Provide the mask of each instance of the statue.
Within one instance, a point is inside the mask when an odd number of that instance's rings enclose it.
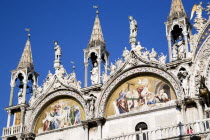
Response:
[[[202,17],[202,12],[204,9],[202,6],[202,2],[200,2],[199,5],[197,5],[195,4],[192,9],[191,14],[191,16],[190,21],[193,17],[195,12],[196,12],[196,16],[194,20],[195,24],[193,25],[199,33],[203,28],[203,27],[205,24],[207,20],[206,19]],[[208,9],[208,6],[207,7]]]
[[[179,36],[179,40],[176,44],[178,51],[178,58],[181,59],[185,58],[186,56],[185,57],[186,53],[185,48],[185,43],[183,39],[182,40],[182,36]]]
[[[116,65],[118,69],[122,67],[123,63],[122,59],[117,58],[119,59],[116,61]]]
[[[151,61],[158,61],[156,60],[157,54],[154,50],[154,48],[152,48],[152,50],[150,54],[149,55]]]
[[[129,17],[130,25],[130,43],[133,45],[135,45],[136,41],[137,31],[138,30],[137,27],[137,21],[135,19],[134,20],[132,16]]]
[[[57,40],[56,42],[55,40],[54,45],[55,43],[55,49],[54,47],[55,53],[55,60],[60,61],[61,51],[60,45],[59,47]]]
[[[91,81],[92,85],[98,84],[98,77],[99,79],[98,70],[99,70],[97,64],[98,63],[94,63],[94,66],[91,71]]]
[[[176,45],[174,44],[172,48],[172,60],[174,61],[178,59],[178,53]]]
[[[134,51],[135,51],[140,55],[142,55],[142,50],[145,48],[141,46],[140,43],[140,42],[137,43],[139,44],[131,49]]]
[[[167,63],[166,62],[166,58],[168,56],[165,56],[162,52],[161,55],[159,57],[159,62],[163,64]]]
[[[122,56],[126,61],[128,59],[129,53],[129,52],[125,46],[125,48],[123,52]]]
[[[102,78],[102,82],[104,83],[108,80],[109,76],[108,77],[107,73],[103,73]]]
[[[200,2],[199,5],[194,4],[194,5],[191,12],[191,16],[190,20],[193,18],[194,14],[195,11],[196,13],[196,17],[197,19],[202,18],[202,12],[204,8],[202,7],[202,3],[204,2]]]
[[[20,88],[20,89],[18,93],[18,104],[20,104],[24,103],[23,98],[23,88]]]
[[[96,97],[92,94],[90,95],[83,95],[84,99],[85,99],[88,112],[88,119],[93,119],[94,117],[95,103]]]
[[[142,58],[143,58],[148,60],[149,51],[147,49],[144,53],[143,51]]]
[[[111,63],[110,70],[110,75],[114,74],[115,70],[116,70],[116,66]]]

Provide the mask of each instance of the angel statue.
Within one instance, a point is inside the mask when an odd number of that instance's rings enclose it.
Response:
[[[200,2],[199,5],[194,4],[194,5],[191,12],[191,16],[190,21],[193,17],[195,12],[196,12],[196,18],[199,19],[200,18],[201,20],[202,16],[202,11],[205,9],[202,7],[202,3],[204,2]]]

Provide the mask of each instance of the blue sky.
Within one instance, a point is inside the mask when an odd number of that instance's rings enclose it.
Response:
[[[39,85],[41,85],[47,74],[48,70],[54,73],[53,63],[54,59],[54,48],[53,41],[58,41],[62,49],[62,63],[69,74],[72,70],[71,61],[75,61],[77,78],[82,81],[84,76],[83,61],[83,50],[87,47],[90,37],[95,17],[95,9],[92,8],[94,4],[99,6],[99,16],[101,23],[103,33],[110,56],[110,62],[114,62],[117,58],[121,57],[124,46],[130,49],[129,40],[129,23],[128,16],[132,16],[138,21],[138,35],[137,39],[140,41],[142,46],[150,50],[154,48],[160,55],[160,51],[167,55],[167,43],[165,35],[165,27],[164,22],[166,22],[168,14],[170,10],[171,0],[98,0],[16,0],[0,0],[0,45],[1,49],[0,62],[0,87],[1,91],[0,116],[0,132],[6,126],[7,114],[3,109],[8,106],[9,102],[10,84],[10,79],[11,75],[10,71],[16,69],[27,39],[27,33],[25,32],[25,28],[31,28],[31,39],[33,58],[36,71],[40,74],[39,79]],[[189,17],[193,5],[200,2],[199,0],[182,0]],[[205,5],[209,0],[203,0]]]

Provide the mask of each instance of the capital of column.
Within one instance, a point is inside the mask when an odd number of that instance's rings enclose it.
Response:
[[[84,62],[84,66],[87,67],[88,67],[89,63],[88,62]]]
[[[167,40],[171,40],[171,36],[166,36],[167,38]]]
[[[10,114],[11,114],[11,110],[8,110],[7,113]]]
[[[25,107],[22,107],[20,108],[23,113],[25,111]]]
[[[97,122],[96,120],[97,126],[101,126],[102,125],[102,121],[101,120],[97,120]]]

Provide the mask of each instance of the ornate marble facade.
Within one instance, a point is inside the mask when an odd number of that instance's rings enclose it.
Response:
[[[154,48],[150,52],[137,41],[137,21],[131,16],[129,17],[130,25],[130,33],[129,40],[131,49],[126,48],[123,50],[122,57],[113,63],[109,64],[109,56],[103,36],[99,18],[97,10],[92,33],[88,46],[84,51],[84,72],[85,76],[83,88],[81,82],[77,80],[75,72],[68,74],[61,62],[62,53],[62,48],[56,40],[54,46],[55,51],[54,74],[49,71],[44,82],[40,87],[37,83],[38,72],[37,74],[34,69],[29,34],[24,51],[17,69],[12,71],[10,99],[10,106],[4,109],[8,112],[8,119],[7,126],[3,130],[2,139],[6,140],[15,139],[21,140],[25,139],[48,140],[46,139],[59,140],[67,140],[71,139],[80,140],[88,140],[105,139],[109,140],[122,139],[150,140],[161,139],[210,139],[210,90],[210,73],[210,19],[205,19],[202,15],[209,14],[209,3],[204,13],[202,3],[193,7],[192,14],[197,13],[193,23],[197,32],[192,35],[190,23],[181,0],[172,0],[171,10],[166,25],[166,35],[168,43],[169,58],[169,62],[166,64],[166,55],[157,53]],[[18,104],[13,103],[15,85],[19,85]],[[30,93],[31,97],[28,102],[26,98],[26,93]],[[32,85],[29,89],[26,83],[32,80]],[[14,114],[14,122],[11,126],[11,118]],[[87,69],[90,65],[91,69]]]

